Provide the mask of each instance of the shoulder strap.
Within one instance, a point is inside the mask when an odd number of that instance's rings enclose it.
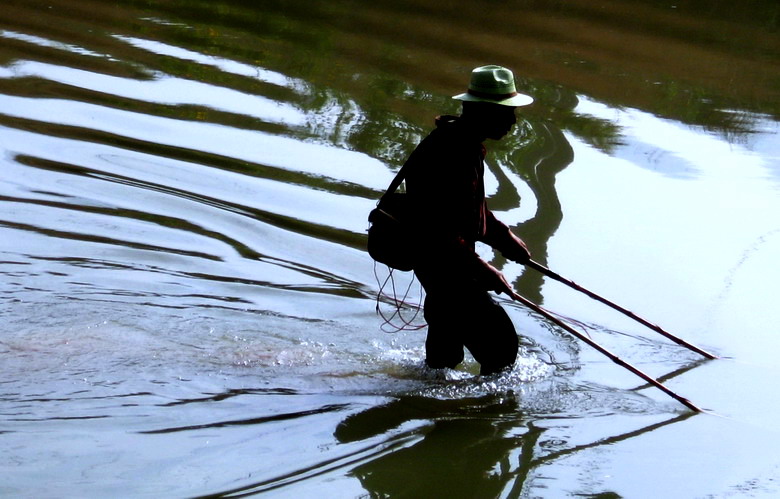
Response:
[[[406,173],[409,171],[413,162],[412,159],[417,151],[426,147],[427,136],[417,147],[412,153],[398,172],[386,191],[380,199],[380,203],[382,199],[396,191],[405,178]],[[435,128],[429,135],[428,137],[437,133]],[[437,122],[440,118],[442,117],[437,117]],[[453,117],[445,117],[449,119]]]
[[[380,203],[382,199],[396,191],[405,178],[405,176],[408,170],[409,161],[407,161],[401,168],[391,182],[388,188],[382,196],[379,201]]]

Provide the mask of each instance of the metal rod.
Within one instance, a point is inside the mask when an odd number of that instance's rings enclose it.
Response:
[[[510,293],[511,298],[519,302],[538,313],[576,337],[608,357],[615,363],[627,369],[667,394],[695,412],[704,412],[687,399],[677,394],[650,376],[631,365],[620,358],[585,335],[577,331],[554,316],[544,309],[525,298],[514,292]]]
[[[716,355],[703,350],[672,334],[663,329],[659,326],[648,321],[638,316],[634,313],[597,294],[558,274],[546,267],[530,259],[526,265],[544,274],[553,279],[563,283],[583,293],[592,298],[605,304],[657,332],[668,338],[676,343],[689,349],[709,359],[718,359]]]

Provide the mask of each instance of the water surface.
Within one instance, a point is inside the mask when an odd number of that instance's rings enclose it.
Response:
[[[775,354],[779,348],[775,300],[780,244],[780,141],[780,40],[776,2],[520,1],[494,3],[356,2],[120,1],[58,0],[45,5],[9,0],[0,16],[0,495],[18,497],[192,496],[221,495],[447,497],[773,497],[780,493]],[[470,358],[456,370],[434,373],[423,368],[424,330],[388,333],[374,307],[387,269],[375,267],[364,250],[367,213],[437,114],[459,111],[449,96],[462,91],[471,68],[490,62],[514,68],[521,90],[536,97],[509,138],[489,144],[488,194],[495,213],[525,238],[537,260],[721,357],[709,362],[582,295],[479,247],[480,254],[503,270],[519,293],[570,319],[600,343],[708,411],[698,415],[523,307],[502,300],[522,336],[523,352],[512,372],[482,379]],[[420,286],[411,282],[407,302],[419,303]],[[422,322],[411,306],[403,313],[414,325]],[[395,286],[404,293],[409,276],[400,275]]]

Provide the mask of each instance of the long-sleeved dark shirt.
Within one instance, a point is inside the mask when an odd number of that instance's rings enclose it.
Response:
[[[500,250],[511,243],[510,230],[487,208],[484,189],[484,165],[485,149],[481,142],[468,133],[459,117],[452,116],[441,116],[436,119],[436,127],[418,146],[407,161],[406,187],[411,207],[422,259],[443,258],[470,267],[480,263],[473,246],[476,241],[482,241]]]

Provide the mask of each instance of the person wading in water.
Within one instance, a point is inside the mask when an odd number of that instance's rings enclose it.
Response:
[[[512,71],[499,66],[491,65],[474,69],[467,92],[452,97],[463,102],[461,116],[440,116],[436,118],[436,128],[418,145],[407,161],[406,187],[417,251],[414,260],[414,272],[425,290],[424,317],[429,326],[426,341],[426,364],[431,368],[454,368],[464,360],[464,345],[480,365],[482,375],[492,374],[514,365],[518,350],[518,339],[513,324],[505,311],[491,297],[487,291],[506,292],[512,290],[505,277],[494,267],[479,257],[475,251],[476,240],[488,244],[511,260],[524,264],[531,258],[525,243],[496,218],[486,205],[483,179],[486,150],[482,143],[486,139],[499,140],[507,134],[516,122],[515,109],[533,102],[531,97],[517,93]]]

